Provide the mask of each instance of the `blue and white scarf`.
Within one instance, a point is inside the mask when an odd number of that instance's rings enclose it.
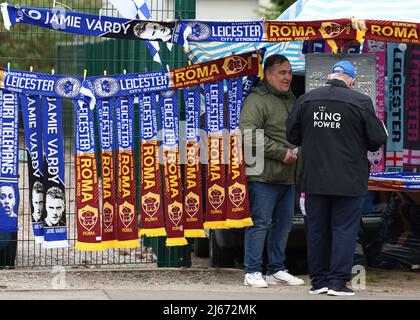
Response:
[[[67,238],[66,217],[65,187],[64,178],[64,156],[63,141],[62,118],[62,102],[60,98],[42,97],[43,121],[43,133],[45,172],[45,181],[44,188],[45,192],[44,199],[45,206],[44,215],[44,247],[49,248],[59,248],[68,246]]]
[[[0,90],[0,130],[1,134],[0,139],[0,231],[5,232],[18,232],[18,227],[17,218],[19,203],[18,174],[18,132],[19,128],[18,105],[18,96],[14,93]]]
[[[100,37],[111,38],[135,40],[153,40],[183,45],[185,42],[190,30],[186,24],[175,21],[165,22],[119,18],[107,16],[101,16],[71,11],[31,7],[20,7],[2,3],[1,8],[3,16],[5,28],[9,30],[11,25],[22,23],[64,32],[68,33]]]
[[[42,215],[44,207],[44,165],[43,158],[42,135],[42,124],[41,101],[40,96],[31,96],[21,95],[22,117],[25,133],[25,139],[28,161],[29,192],[29,196],[32,218],[32,222],[34,237],[36,243],[42,243],[44,238],[43,231],[43,224]]]
[[[389,43],[387,49],[387,91],[387,127],[389,135],[388,137],[386,155],[386,171],[391,172],[401,172],[403,169],[403,144],[404,140],[403,136],[404,132],[404,86],[405,82],[404,71],[404,65],[405,51],[401,51],[399,44],[393,43]]]

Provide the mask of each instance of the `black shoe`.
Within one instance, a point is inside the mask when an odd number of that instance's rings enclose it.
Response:
[[[324,286],[326,287],[317,287],[314,286],[309,290],[309,294],[323,294],[328,292],[328,287]]]
[[[333,296],[353,296],[354,294],[353,290],[345,286],[341,287],[331,286],[333,287],[329,287],[327,294]]]

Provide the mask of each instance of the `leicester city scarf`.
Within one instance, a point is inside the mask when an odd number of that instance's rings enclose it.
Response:
[[[28,161],[29,193],[29,198],[31,211],[33,232],[36,243],[42,243],[44,238],[43,231],[43,223],[42,218],[44,203],[44,167],[42,141],[42,124],[41,101],[40,96],[31,96],[21,95],[22,118],[25,132],[25,139]]]
[[[206,216],[204,226],[206,228],[213,229],[226,228],[226,169],[223,154],[224,150],[223,145],[224,113],[224,100],[223,81],[214,83],[204,85],[206,116],[207,148],[207,166],[206,187],[207,191],[206,200]]]
[[[135,40],[152,40],[175,43],[183,45],[190,31],[185,24],[178,23],[177,21],[167,22],[162,22],[146,20],[136,20],[106,16],[101,16],[70,11],[61,11],[56,9],[52,9],[29,7],[19,7],[1,3],[1,9],[3,16],[5,28],[9,30],[11,25],[19,23],[32,25],[68,33],[100,37],[111,38]]]
[[[420,172],[420,132],[419,128],[420,120],[419,122],[420,103],[419,99],[420,83],[420,46],[409,46],[406,52],[406,67],[407,79],[405,89],[405,97],[404,120],[405,126],[403,163],[404,171],[411,171]]]
[[[115,113],[114,104],[112,99],[103,99],[98,101],[96,109],[97,111],[99,131],[99,138],[101,157],[102,209],[102,243],[104,249],[111,248],[117,248],[117,199],[116,194],[117,190],[115,172],[115,148],[114,127],[115,121],[114,117]]]
[[[388,59],[387,70],[387,129],[389,134],[387,143],[386,162],[386,171],[391,172],[401,172],[403,169],[403,139],[404,132],[403,128],[404,122],[404,87],[405,83],[404,76],[404,63],[405,51],[400,51],[399,44],[393,43],[388,43],[387,54]]]
[[[5,232],[18,232],[18,227],[17,218],[19,203],[18,174],[18,138],[19,122],[18,112],[19,108],[18,99],[18,95],[14,93],[0,90],[0,130],[1,134],[0,141],[0,231]]]
[[[376,55],[376,106],[375,110],[377,118],[385,123],[385,80],[386,58],[386,42],[378,42],[369,40],[365,42],[364,52],[372,53]],[[383,144],[378,151],[374,152],[368,152],[368,157],[370,164],[370,172],[373,173],[385,172],[385,147]]]
[[[104,249],[101,242],[101,227],[99,201],[98,178],[97,169],[94,124],[94,111],[90,108],[88,103],[82,100],[74,100],[75,114],[75,178],[76,200],[76,212],[77,240],[75,248],[80,250],[95,251]]]
[[[121,248],[134,248],[139,247],[137,217],[136,179],[135,171],[134,150],[134,104],[134,97],[126,97],[118,98],[116,106],[117,136],[117,173],[118,181],[117,192],[118,240],[118,246]]]
[[[44,234],[44,240],[43,245],[47,248],[59,248],[68,246],[67,238],[66,217],[65,187],[64,178],[64,157],[63,140],[62,117],[62,102],[60,98],[42,97],[43,122],[43,126],[42,130],[43,134],[45,179],[44,187],[45,193],[44,197],[45,203],[43,224]]]
[[[185,135],[186,139],[184,175],[184,204],[186,216],[184,227],[186,237],[205,237],[203,222],[203,212],[201,172],[200,153],[201,153],[200,146],[200,86],[191,88],[183,89],[185,106],[185,120],[186,124]]]
[[[164,190],[166,218],[166,231],[167,233],[166,246],[181,246],[189,244],[184,236],[184,228],[183,226],[185,219],[182,190],[182,186],[180,165],[179,144],[178,102],[176,91],[165,91],[160,93],[159,98],[159,104],[161,115],[161,122],[163,138],[163,153],[164,175]]]
[[[159,148],[157,136],[158,133],[156,93],[146,94],[139,96],[140,112],[140,151],[141,157],[140,166],[141,188],[141,209],[140,213],[141,223],[141,227],[139,235],[144,235],[149,237],[162,236],[166,236],[165,224],[164,207],[162,195],[162,188],[161,175],[159,161]]]
[[[247,188],[246,167],[243,155],[242,140],[241,132],[239,128],[239,120],[243,99],[242,82],[241,78],[227,79],[228,97],[228,105],[229,115],[228,119],[229,135],[229,150],[230,148],[229,158],[227,180],[227,195],[226,226],[232,228],[239,228],[253,225],[252,220],[249,214],[249,196]]]

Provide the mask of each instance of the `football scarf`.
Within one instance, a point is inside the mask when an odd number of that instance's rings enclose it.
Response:
[[[134,96],[117,98],[116,110],[117,132],[117,175],[118,179],[117,194],[117,221],[118,247],[123,248],[134,248],[139,247],[137,219],[137,208],[136,181],[134,155],[134,101]]]
[[[184,225],[185,236],[189,238],[200,237],[205,237],[203,222],[202,184],[200,156],[200,105],[201,101],[200,96],[200,85],[192,88],[188,88],[183,90],[185,106],[185,111],[186,123],[185,134],[186,144],[185,151],[184,194],[185,194],[184,203],[186,217]]]
[[[104,249],[113,248],[117,248],[117,199],[116,194],[117,190],[115,172],[115,141],[114,134],[115,114],[114,101],[109,99],[102,99],[97,104],[96,110],[97,110],[99,133],[99,138],[101,157],[102,209],[102,244]]]
[[[62,103],[61,98],[41,97],[42,104],[43,126],[42,130],[43,134],[44,156],[44,169],[45,175],[44,182],[45,198],[44,217],[43,221],[44,239],[43,246],[47,248],[59,248],[68,246],[67,236],[66,219],[65,185],[64,182],[64,157],[63,140],[62,117]]]
[[[30,204],[33,230],[35,242],[39,244],[43,242],[44,237],[43,232],[43,223],[42,218],[44,203],[44,167],[42,141],[42,124],[41,101],[40,96],[31,96],[21,95],[22,119],[24,127],[26,148],[28,160],[29,194],[29,200]]]
[[[103,250],[101,234],[101,224],[100,217],[97,164],[95,150],[96,152],[94,125],[94,111],[90,108],[88,103],[82,100],[74,100],[75,114],[75,164],[76,214],[77,236],[77,241],[74,248],[81,250],[94,251]]]
[[[19,205],[18,170],[18,141],[19,121],[18,112],[19,108],[18,99],[18,94],[0,90],[0,130],[1,134],[0,141],[0,232],[18,232],[18,226],[17,217]]]
[[[368,183],[369,187],[373,189],[378,188],[382,190],[387,190],[391,191],[396,190],[396,191],[411,190],[420,190],[420,174],[416,173],[412,173],[400,172],[399,173],[393,172],[387,172],[383,173],[375,173],[370,175]]]
[[[372,53],[376,55],[376,105],[375,109],[376,115],[378,119],[384,122],[385,120],[385,80],[386,58],[386,42],[378,42],[369,40],[365,42],[364,52]],[[373,173],[385,172],[385,147],[383,144],[378,151],[374,152],[368,152],[368,157],[370,164],[370,172]]]
[[[406,69],[407,79],[405,87],[405,97],[404,120],[405,126],[403,162],[404,171],[411,171],[420,172],[420,138],[419,121],[420,103],[419,99],[420,83],[420,46],[409,46],[406,53]]]
[[[184,223],[185,219],[182,190],[179,148],[179,133],[178,110],[177,91],[165,91],[160,93],[159,98],[159,104],[161,115],[161,122],[163,138],[163,153],[164,175],[164,189],[166,220],[166,234],[167,232],[166,246],[181,246],[189,244],[184,236]]]
[[[81,13],[73,11],[61,11],[56,9],[52,9],[29,7],[18,7],[5,3],[1,3],[1,9],[3,16],[5,28],[9,30],[11,25],[21,23],[68,33],[91,36],[110,38],[134,40],[151,40],[167,42],[183,45],[190,31],[185,24],[179,23],[175,21],[169,22],[162,22],[146,20],[137,20]]]
[[[389,43],[387,49],[387,87],[387,129],[389,134],[387,143],[386,162],[386,172],[401,172],[403,169],[403,136],[404,132],[403,128],[404,122],[404,112],[403,108],[404,102],[404,86],[405,82],[404,77],[404,63],[405,51],[400,51],[399,44],[393,43]]]
[[[206,216],[204,226],[206,228],[213,229],[226,228],[226,169],[223,154],[224,150],[223,145],[224,113],[224,100],[223,81],[204,85],[206,115],[207,149],[207,166],[206,187],[207,191],[206,198]]]
[[[146,94],[139,96],[140,112],[140,152],[141,156],[140,167],[141,189],[141,209],[140,213],[141,223],[140,236],[144,235],[149,237],[166,236],[164,208],[162,194],[162,186],[159,159],[159,146],[157,138],[158,131],[156,93]]]
[[[253,225],[252,220],[249,214],[249,196],[247,188],[246,167],[243,155],[242,140],[241,131],[239,127],[239,119],[243,101],[242,78],[227,79],[228,99],[228,103],[229,151],[230,149],[227,178],[227,195],[226,226],[232,228],[239,228]]]

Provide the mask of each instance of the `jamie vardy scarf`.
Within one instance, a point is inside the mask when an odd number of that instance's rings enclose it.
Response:
[[[18,174],[18,140],[19,120],[18,113],[19,107],[17,94],[0,89],[0,130],[1,134],[0,141],[0,231],[5,232],[18,232],[18,227],[17,218],[19,203]]]
[[[420,172],[420,132],[419,128],[420,120],[419,122],[420,103],[419,99],[420,83],[420,46],[412,46],[414,45],[408,47],[406,54],[406,67],[407,79],[405,89],[405,97],[404,120],[405,126],[404,144],[403,163],[404,171],[411,171]]]
[[[141,188],[141,209],[140,213],[141,223],[140,236],[144,235],[149,237],[166,236],[165,224],[164,207],[162,195],[162,188],[161,175],[159,161],[159,148],[157,136],[158,133],[156,93],[145,93],[139,96],[140,112],[140,151],[141,157],[140,166]]]
[[[184,226],[185,236],[189,238],[200,237],[205,237],[203,221],[202,183],[200,156],[201,152],[200,147],[200,85],[192,88],[187,88],[183,90],[184,95],[186,124],[185,134],[186,140],[184,182],[184,204],[186,216]]]
[[[226,222],[226,226],[232,228],[240,228],[253,225],[249,210],[249,196],[247,188],[246,167],[243,154],[241,130],[239,128],[239,120],[243,99],[242,78],[227,79],[228,97],[228,109],[229,111],[228,124],[230,136],[229,147],[230,151],[229,158],[227,180],[227,191],[228,195],[227,199]]]
[[[139,247],[137,217],[137,203],[134,152],[134,136],[133,132],[134,128],[134,96],[117,98],[116,110],[117,130],[117,175],[118,179],[117,194],[118,236],[118,246],[121,248],[134,248]]]
[[[117,188],[116,184],[117,180],[115,174],[115,143],[114,134],[115,114],[114,101],[111,99],[103,99],[97,102],[97,110],[101,159],[102,207],[102,244],[104,249],[118,247],[117,239],[117,198],[116,196]]]
[[[59,248],[68,246],[67,236],[66,219],[65,185],[64,180],[64,157],[63,140],[62,117],[62,103],[61,98],[42,97],[43,121],[44,166],[45,170],[45,181],[44,185],[45,195],[44,194],[45,203],[43,224],[44,234],[44,240],[43,245],[47,248]]]
[[[387,49],[388,64],[387,65],[387,83],[388,87],[387,106],[387,129],[389,134],[387,143],[386,162],[386,171],[391,172],[401,172],[403,169],[403,152],[404,132],[403,128],[404,122],[404,112],[403,108],[404,102],[404,86],[405,82],[404,73],[404,65],[405,51],[401,51],[399,44],[393,43],[389,43]]]
[[[10,26],[18,23],[27,24],[63,32],[84,35],[109,38],[136,40],[153,40],[173,43],[183,45],[190,31],[185,24],[179,23],[175,21],[169,22],[162,22],[146,20],[137,20],[88,14],[72,11],[62,11],[55,9],[51,9],[31,7],[18,7],[2,2],[1,7],[5,28],[9,30]]]
[[[31,210],[33,232],[36,243],[40,244],[44,241],[42,214],[43,214],[44,200],[44,165],[43,158],[42,135],[42,123],[41,100],[39,96],[31,96],[21,95],[22,119],[25,132],[25,138],[28,161],[29,193],[29,198]]]
[[[226,228],[226,171],[223,153],[224,153],[223,143],[224,115],[224,100],[223,81],[214,83],[204,85],[206,116],[207,148],[207,166],[206,187],[207,191],[206,200],[206,216],[204,226],[205,228],[214,229]]]
[[[74,248],[81,250],[94,251],[103,250],[101,234],[101,223],[99,214],[100,210],[99,205],[98,175],[97,171],[95,138],[94,125],[94,111],[90,108],[88,103],[82,100],[74,100],[75,113],[75,117],[74,121],[75,125],[75,178],[76,200],[76,211],[77,241]]]
[[[163,153],[164,175],[164,189],[166,216],[166,234],[167,232],[166,246],[181,246],[189,244],[184,236],[184,229],[183,225],[185,220],[183,201],[180,164],[179,147],[179,135],[178,108],[177,91],[165,91],[160,93],[159,98],[159,105],[161,113],[161,120],[163,139]]]

